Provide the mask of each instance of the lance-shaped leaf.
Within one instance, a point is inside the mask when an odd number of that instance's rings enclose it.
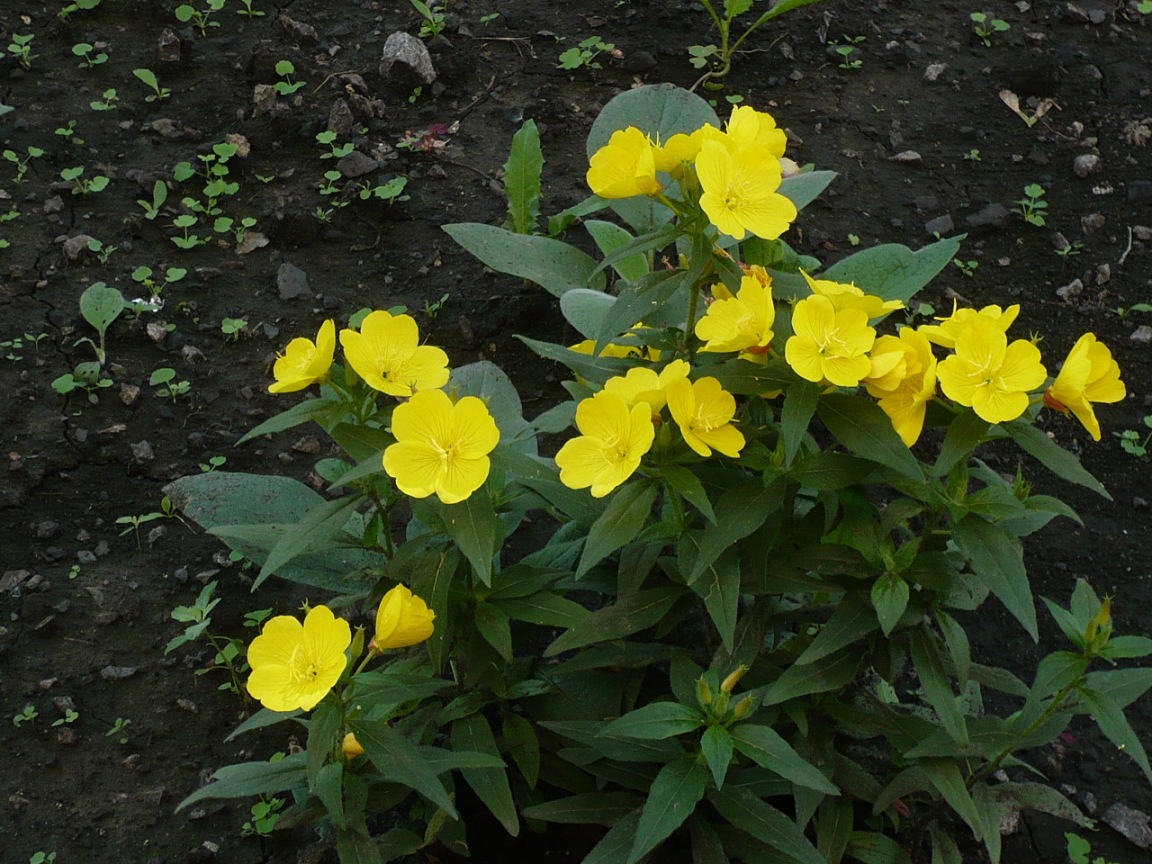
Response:
[[[598,270],[597,262],[582,251],[564,242],[545,237],[518,234],[503,228],[479,223],[454,223],[442,227],[454,240],[486,265],[497,271],[529,280],[541,286],[557,297],[574,288],[590,287],[602,290],[606,279]]]
[[[449,536],[468,560],[484,585],[491,585],[493,560],[504,539],[503,525],[496,515],[493,503],[486,489],[482,487],[458,504],[440,505],[440,512]]]
[[[351,725],[358,741],[377,770],[389,781],[402,784],[416,791],[440,807],[454,819],[458,818],[454,805],[444,786],[433,769],[414,745],[386,721],[371,722],[358,717],[352,721]]]
[[[995,524],[971,513],[954,526],[953,539],[975,574],[1026,629],[1035,641],[1039,640],[1035,606],[1023,559],[1020,541]]]
[[[933,637],[925,626],[914,629],[911,635],[911,654],[924,697],[936,712],[942,724],[954,741],[964,747],[969,741],[965,718],[956,699],[942,658]]]
[[[644,740],[660,740],[693,731],[704,724],[704,717],[698,709],[675,702],[654,702],[628,713],[606,724],[599,732],[600,736],[633,738]]]
[[[672,607],[685,593],[685,589],[677,586],[643,590],[619,600],[616,604],[595,611],[550,644],[544,653],[544,657],[551,657],[564,651],[600,642],[622,638],[655,625],[670,611]]]
[[[949,238],[938,241],[915,252],[901,244],[885,244],[860,251],[836,263],[825,271],[823,278],[841,282],[852,282],[869,294],[888,300],[898,299],[906,303],[952,261],[960,247],[960,238]]]
[[[462,768],[461,773],[467,783],[510,835],[514,837],[519,835],[519,821],[505,767],[493,768]],[[455,722],[452,726],[452,743],[455,750],[473,751],[496,757],[500,756],[497,744],[487,720],[479,713]]]
[[[633,845],[626,864],[634,864],[671,835],[692,813],[704,794],[709,778],[709,771],[692,755],[667,764],[663,767],[653,782],[642,811]]]
[[[728,822],[751,835],[761,842],[804,864],[826,864],[825,860],[793,821],[778,810],[760,799],[747,789],[729,783],[724,790],[709,790],[708,799]]]
[[[880,463],[913,480],[923,480],[923,471],[919,463],[896,433],[888,416],[876,405],[854,396],[839,394],[830,394],[820,400],[818,410],[821,419],[838,441],[858,456]]]
[[[306,783],[306,769],[307,753],[301,750],[275,762],[252,762],[230,765],[216,771],[211,778],[212,782],[189,795],[176,807],[177,811],[204,799],[240,798],[286,791]]]
[[[818,769],[805,759],[786,741],[770,727],[743,722],[733,727],[731,733],[736,749],[762,767],[770,770],[799,786],[810,788],[828,795],[840,795],[839,789]]]
[[[544,161],[538,129],[534,120],[527,119],[513,137],[509,157],[504,167],[504,189],[508,204],[508,216],[504,226],[519,234],[534,234],[539,215],[539,206],[542,193],[541,180]]]
[[[645,479],[626,484],[612,495],[605,510],[592,526],[575,575],[578,580],[593,566],[636,537],[651,514],[658,487]]]
[[[523,808],[522,813],[526,818],[566,824],[596,824],[610,827],[643,805],[643,799],[631,792],[589,792],[575,795]]]

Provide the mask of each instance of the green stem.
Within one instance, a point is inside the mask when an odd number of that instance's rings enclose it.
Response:
[[[1031,723],[1017,739],[1023,742],[1058,712],[1069,695],[1081,686],[1083,679],[1079,678],[1061,689],[1053,698],[1049,705],[1036,720]],[[1011,746],[1005,748],[979,770],[973,773],[966,782],[966,787],[971,788],[975,784],[991,774],[999,768],[1004,759],[1008,758],[1016,748]]]

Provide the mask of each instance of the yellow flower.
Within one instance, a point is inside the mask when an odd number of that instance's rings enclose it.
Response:
[[[576,423],[581,435],[566,442],[555,457],[562,484],[573,489],[589,487],[593,497],[603,497],[627,480],[638,468],[642,457],[651,448],[655,435],[650,408],[647,403],[637,404],[629,408],[622,396],[606,391],[602,391],[581,401],[577,407]]]
[[[1028,391],[1040,386],[1047,376],[1036,345],[1026,340],[1017,340],[1010,344],[998,321],[990,316],[978,316],[955,337],[955,353],[939,363],[937,375],[943,392],[956,403],[973,408],[978,416],[990,423],[1006,422],[1018,418],[1027,410],[1030,400]]]
[[[448,358],[443,350],[435,346],[419,345],[419,332],[415,320],[407,315],[392,316],[388,311],[374,311],[364,319],[359,332],[349,329],[341,330],[340,337],[347,361],[366,383],[374,389],[396,397],[407,397],[420,390],[436,389],[443,386],[449,379]]]
[[[767,153],[779,160],[783,156],[787,141],[784,131],[778,128],[775,120],[769,113],[756,111],[751,106],[734,106],[726,127],[726,132],[738,148],[751,147],[762,153]]]
[[[396,407],[392,416],[392,431],[397,441],[386,449],[383,456],[384,469],[396,482],[401,491],[414,498],[425,498],[435,493],[444,504],[458,503],[466,499],[483,484],[490,470],[489,454],[500,441],[500,433],[484,402],[477,397],[467,396],[454,403],[442,390],[424,390],[414,394],[409,401]]]
[[[829,298],[818,293],[796,303],[792,315],[793,336],[789,338],[785,346],[785,360],[800,377],[813,382],[827,381],[839,387],[854,387],[871,372],[871,364],[868,353],[873,347],[876,332],[867,323],[867,314],[859,308],[847,308],[837,311]]]
[[[351,631],[347,621],[337,618],[326,606],[315,606],[309,610],[303,623],[291,616],[276,616],[267,621],[261,634],[248,646],[247,659],[252,671],[247,684],[248,692],[265,707],[274,711],[310,710],[323,699],[339,679],[347,663],[345,652],[351,642]]]
[[[690,384],[687,379],[678,379],[670,383],[667,389],[668,405],[686,443],[701,456],[710,456],[712,448],[729,457],[736,458],[745,444],[744,435],[731,424],[736,408],[733,395],[723,390],[718,380],[713,377],[705,377]]]
[[[982,327],[992,321],[1000,331],[1005,333],[1016,318],[1021,307],[1017,304],[1003,310],[997,305],[986,306],[979,310],[968,308],[954,310],[951,316],[935,319],[942,322],[938,325],[922,325],[917,329],[934,344],[950,349],[954,347],[958,335],[969,326],[975,324]]]
[[[1101,440],[1101,431],[1091,403],[1114,403],[1126,398],[1126,388],[1120,377],[1120,369],[1107,347],[1096,339],[1094,333],[1084,333],[1072,348],[1055,380],[1044,396],[1045,405],[1066,414],[1072,412],[1096,441]]]
[[[801,271],[814,294],[825,296],[831,301],[836,311],[851,308],[856,308],[864,311],[868,319],[872,320],[886,315],[890,312],[904,308],[904,303],[899,300],[885,300],[877,296],[865,294],[859,287],[849,283],[840,283],[830,280],[815,280],[805,272]]]
[[[384,595],[377,610],[374,636],[368,648],[375,653],[381,653],[385,650],[415,645],[428,639],[433,633],[435,615],[422,598],[414,594],[404,584],[398,584]]]
[[[743,275],[737,296],[726,299],[719,299],[710,304],[705,315],[695,325],[695,335],[705,341],[702,352],[738,352],[745,351],[762,354],[767,352],[773,338],[772,326],[775,318],[775,306],[771,295],[770,284],[764,284],[754,275]]]
[[[687,378],[690,370],[689,364],[682,360],[674,360],[658,373],[653,369],[646,367],[636,367],[629,370],[625,376],[616,376],[606,381],[603,390],[621,396],[629,409],[640,402],[648,403],[655,420],[666,403],[666,388],[672,380]]]
[[[657,171],[669,173],[672,177],[679,179],[687,174],[686,167],[692,165],[695,160],[700,148],[700,142],[698,138],[680,133],[676,133],[665,142],[654,145],[654,157],[655,167]]]
[[[879,400],[879,406],[890,417],[893,427],[907,446],[911,447],[918,439],[922,431],[926,407],[935,394],[937,362],[927,337],[906,326],[900,331],[899,336],[883,336],[877,339],[871,355],[872,370],[864,383],[870,395]]]
[[[344,737],[342,743],[342,749],[345,759],[350,761],[365,753],[364,748],[360,745],[353,732],[348,732]]]
[[[656,178],[655,151],[647,136],[635,126],[613,132],[608,144],[600,148],[591,158],[586,180],[594,194],[613,200],[641,195],[654,195],[661,191],[661,185]]]
[[[283,354],[276,359],[273,369],[275,382],[269,386],[268,391],[275,394],[299,391],[324,378],[332,364],[335,348],[335,329],[333,320],[327,320],[320,326],[315,343],[306,338],[299,337],[290,341]]]
[[[765,239],[778,239],[798,215],[795,205],[787,198],[777,193],[782,177],[779,160],[765,156],[752,147],[734,148],[719,141],[705,139],[696,160],[697,173],[703,192],[699,203],[714,226],[723,233],[741,241],[748,232]]]

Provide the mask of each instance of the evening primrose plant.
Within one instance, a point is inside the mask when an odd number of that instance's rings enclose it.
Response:
[[[959,239],[941,240],[915,252],[897,243],[859,251],[829,266],[790,247],[787,237],[797,216],[835,177],[788,161],[785,137],[774,117],[741,104],[722,122],[705,101],[670,85],[629,90],[605,105],[588,138],[588,199],[548,219],[549,235],[538,234],[540,152],[519,135],[507,168],[510,227],[456,223],[444,229],[484,265],[550,291],[580,342],[521,341],[541,358],[568,368],[567,400],[528,420],[511,380],[490,361],[458,366],[401,309],[372,309],[292,339],[272,367],[271,393],[310,394],[249,432],[244,441],[315,422],[335,445],[313,468],[323,492],[289,478],[217,471],[180,479],[165,490],[183,511],[259,567],[254,588],[274,574],[332,598],[298,616],[275,616],[249,648],[249,691],[265,706],[235,734],[284,722],[307,746],[277,761],[227,766],[185,800],[291,794],[278,826],[313,822],[345,862],[398,860],[431,844],[467,848],[458,800],[463,782],[479,802],[467,824],[488,812],[513,836],[526,820],[604,826],[588,861],[638,864],[671,842],[698,861],[960,861],[956,833],[967,832],[998,862],[1001,816],[1027,806],[1089,824],[1025,759],[1025,751],[1051,743],[1076,715],[1087,715],[1152,779],[1152,765],[1122,710],[1152,687],[1149,667],[1113,664],[1152,655],[1152,639],[1114,633],[1112,604],[1080,580],[1068,607],[1043,599],[1069,646],[1042,659],[1030,682],[982,662],[965,632],[965,615],[996,601],[1035,642],[1040,626],[1021,541],[1056,517],[1077,518],[1058,498],[1033,494],[1023,466],[1006,478],[980,458],[987,444],[1009,441],[1067,481],[1108,492],[1035,422],[1045,408],[1099,436],[1098,406],[1125,398],[1121,373],[1106,346],[1088,333],[1072,347],[1054,378],[1034,342],[1011,333],[1020,307],[959,308],[917,326],[899,313],[957,254]],[[598,252],[595,256],[561,238],[579,220]],[[359,620],[375,620],[372,642]]]

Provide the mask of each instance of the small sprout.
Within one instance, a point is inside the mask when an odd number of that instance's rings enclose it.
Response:
[[[290,95],[305,86],[306,82],[300,81],[293,81],[292,77],[296,71],[293,63],[288,60],[281,60],[276,63],[275,68],[276,74],[280,76],[283,80],[275,82],[274,86],[278,94],[285,96]]]
[[[65,139],[75,146],[80,146],[84,144],[84,140],[75,134],[76,121],[71,119],[65,127],[60,127],[54,130],[54,134]]]
[[[501,13],[497,12],[493,12],[482,16],[479,20],[481,24],[485,26],[499,18]]]
[[[207,8],[200,10],[189,4],[182,4],[174,10],[175,17],[182,23],[192,23],[200,30],[201,36],[205,36],[208,27],[220,27],[219,22],[211,20],[212,13],[220,11],[224,7],[226,0],[205,0]]]
[[[24,723],[29,723],[35,720],[39,715],[32,703],[27,703],[22,711],[12,716],[12,723],[17,728],[21,727]]]
[[[160,207],[166,202],[168,190],[165,182],[161,180],[156,180],[153,187],[153,193],[151,202],[138,198],[136,203],[142,207],[145,211],[145,218],[152,222],[159,214]]]
[[[444,306],[450,297],[450,293],[444,293],[437,301],[425,303],[424,310],[429,319],[434,319]]]
[[[981,156],[978,148],[972,148],[969,152],[965,154],[963,158],[967,161],[977,162],[981,161]]]
[[[105,63],[108,59],[108,54],[101,52],[93,54],[96,49],[94,45],[82,42],[72,46],[72,54],[81,58],[84,62],[80,63],[78,68],[92,68],[97,65]]]
[[[199,467],[202,473],[210,473],[223,466],[227,461],[227,457],[222,455],[217,455],[209,458],[207,463],[200,463]]]
[[[62,180],[73,184],[72,195],[86,195],[103,191],[110,182],[109,178],[101,175],[88,179],[82,176],[85,170],[83,166],[61,169],[60,176]]]
[[[861,68],[864,62],[858,55],[858,50],[855,46],[866,40],[866,36],[852,36],[844,35],[843,39],[846,44],[831,43],[835,46],[835,53],[840,56],[842,62],[838,63],[839,68],[852,70]]]
[[[59,727],[65,725],[70,725],[80,718],[78,712],[71,708],[65,708],[65,716],[54,721],[51,725],[54,727]]]
[[[979,266],[978,260],[964,260],[956,257],[952,262],[967,278],[972,278]]]
[[[1044,212],[1048,207],[1048,202],[1041,199],[1045,194],[1043,187],[1034,183],[1025,187],[1024,192],[1025,197],[1012,202],[1021,206],[1015,212],[1019,213],[1028,223],[1038,227],[1044,227],[1046,223]]]
[[[1149,445],[1152,440],[1152,431],[1142,437],[1142,433],[1136,430],[1125,429],[1119,432],[1113,432],[1114,436],[1120,439],[1121,448],[1127,453],[1138,458],[1147,455]],[[1142,421],[1145,426],[1152,430],[1152,413],[1143,417]]]
[[[252,6],[253,0],[238,0],[245,8],[241,10],[236,10],[238,15],[243,15],[249,18],[256,17],[264,17],[266,13],[263,11],[255,10]]]
[[[126,745],[129,739],[125,728],[132,723],[131,719],[121,717],[117,717],[112,726],[105,734],[105,737],[113,737],[117,738],[119,744]]]
[[[29,169],[29,164],[33,158],[39,158],[43,156],[44,152],[41,148],[29,146],[26,151],[27,155],[22,157],[12,150],[4,150],[0,155],[5,160],[12,163],[16,166],[16,176],[13,181],[19,185],[22,184]]]
[[[154,370],[149,379],[149,384],[157,388],[155,392],[157,396],[170,398],[175,402],[180,396],[187,395],[191,388],[191,383],[186,380],[177,380],[177,371],[170,367],[162,367]]]
[[[87,249],[97,255],[101,264],[107,264],[112,254],[118,247],[110,245],[106,245],[100,240],[94,238],[89,241]]]
[[[714,44],[707,45],[697,45],[689,46],[688,50],[691,65],[698,69],[705,68],[711,61],[715,57],[719,54],[720,49]]]
[[[990,18],[986,13],[978,11],[970,13],[969,17],[973,24],[974,33],[983,43],[987,47],[991,47],[991,36],[997,32],[1004,32],[1011,29],[1011,25],[1002,19]]]
[[[221,330],[224,335],[230,337],[231,341],[235,342],[248,326],[248,321],[244,318],[231,318],[225,317],[221,323]]]
[[[89,103],[93,111],[106,111],[115,110],[116,104],[119,100],[116,89],[110,88],[103,92],[102,100],[95,100]]]
[[[412,5],[420,15],[422,19],[419,34],[422,39],[430,39],[438,37],[446,28],[444,10],[441,6],[430,6],[419,0],[410,0]]]
[[[57,17],[61,20],[67,20],[72,13],[81,10],[87,11],[97,8],[100,4],[102,0],[74,0],[59,12]]]
[[[10,37],[12,41],[7,47],[9,54],[18,60],[21,66],[28,71],[31,67],[31,61],[40,55],[32,54],[31,44],[34,39],[34,34],[23,35],[12,33]]]
[[[329,146],[329,152],[321,154],[321,159],[340,159],[350,155],[356,146],[351,142],[340,145],[336,143],[337,137],[336,132],[326,131],[317,134],[314,139],[320,144]]]
[[[150,69],[144,68],[133,69],[133,75],[143,83],[152,89],[153,93],[145,97],[145,101],[150,102],[155,102],[168,98],[171,94],[170,89],[161,87],[156,76]]]
[[[283,798],[274,797],[267,801],[261,800],[251,806],[251,820],[244,823],[241,829],[241,835],[245,837],[269,837],[280,817],[279,813],[285,802]]]
[[[564,70],[573,70],[581,68],[598,69],[602,68],[600,63],[595,60],[601,53],[610,52],[615,49],[614,43],[606,43],[598,36],[592,36],[580,42],[577,47],[569,49],[560,55],[557,67]]]

